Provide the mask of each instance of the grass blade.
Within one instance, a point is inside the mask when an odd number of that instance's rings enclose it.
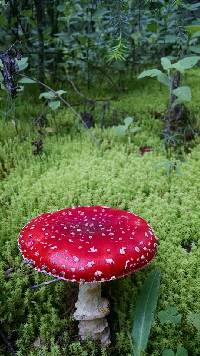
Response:
[[[160,280],[160,271],[161,270],[157,269],[150,273],[150,274],[144,283],[141,290],[136,303],[135,312],[134,322],[132,332],[132,337],[134,344],[134,349],[133,356],[140,356],[141,352],[145,351],[147,345],[151,327],[154,318],[154,314],[157,304],[159,294]]]

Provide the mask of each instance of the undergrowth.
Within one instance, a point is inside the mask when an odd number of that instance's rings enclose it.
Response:
[[[44,135],[44,149],[41,155],[33,155],[31,141],[37,133],[32,125],[32,119],[42,107],[21,101],[17,109],[19,124],[18,136],[12,123],[1,121],[0,148],[1,175],[0,188],[0,329],[19,356],[29,355],[34,356],[48,355],[87,356],[131,355],[129,335],[133,317],[132,312],[139,289],[149,271],[158,266],[161,270],[161,287],[158,310],[162,310],[171,305],[176,305],[179,312],[185,315],[190,311],[200,312],[200,272],[199,268],[200,248],[200,212],[199,208],[200,190],[199,172],[200,168],[200,141],[197,137],[191,153],[182,155],[181,160],[172,155],[170,162],[166,157],[161,135],[163,122],[155,116],[155,112],[162,112],[165,108],[167,94],[156,85],[148,84],[141,94],[141,84],[133,83],[119,101],[111,103],[112,108],[135,118],[141,129],[128,143],[125,138],[116,137],[111,128],[102,130],[97,127],[91,130],[102,144],[98,146],[92,142],[88,131],[83,130],[68,111],[62,110],[56,114],[57,130]],[[91,342],[79,343],[77,325],[72,316],[77,295],[77,285],[63,281],[33,290],[32,286],[49,278],[23,264],[17,245],[17,236],[21,228],[31,218],[41,213],[78,205],[107,205],[132,211],[148,220],[159,238],[159,247],[157,257],[150,266],[134,275],[127,278],[105,283],[103,292],[111,301],[111,313],[108,319],[111,329],[112,345],[107,351]],[[159,356],[165,348],[176,349],[178,344],[182,344],[190,355],[200,355],[200,337],[193,328],[184,322],[184,317],[179,327],[160,324],[159,319],[156,317],[151,333],[147,355]],[[194,99],[189,109],[196,115],[197,125],[199,112],[198,95],[198,71],[192,71],[188,80],[192,84]],[[10,355],[8,348],[0,336],[0,355]],[[150,146],[153,151],[140,155],[140,148],[145,145]],[[53,118],[49,114],[48,127],[55,127]],[[169,164],[173,162],[178,169],[169,170]],[[184,247],[191,244],[192,248],[190,252]]]

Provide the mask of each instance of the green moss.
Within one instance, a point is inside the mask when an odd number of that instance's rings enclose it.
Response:
[[[117,108],[136,116],[137,124],[143,129],[128,144],[125,139],[115,138],[111,129],[101,130],[97,128],[92,131],[102,142],[100,148],[91,142],[89,131],[80,132],[76,134],[74,129],[68,132],[73,119],[69,113],[64,111],[58,114],[56,119],[63,131],[45,138],[45,149],[41,157],[33,155],[31,149],[32,129],[22,121],[21,126],[20,137],[15,135],[13,126],[1,123],[1,127],[5,129],[2,139],[1,155],[6,163],[7,170],[1,179],[0,190],[0,316],[2,330],[12,341],[20,355],[36,356],[41,355],[96,355],[130,355],[131,351],[128,333],[132,323],[132,312],[139,289],[149,271],[157,266],[161,268],[161,289],[158,310],[164,309],[170,305],[176,305],[178,310],[184,317],[180,326],[161,326],[157,317],[152,329],[147,355],[160,355],[163,349],[167,347],[174,349],[181,343],[188,349],[190,355],[200,355],[200,340],[195,330],[185,322],[188,311],[200,312],[200,271],[199,267],[200,249],[200,211],[199,207],[200,189],[199,173],[200,169],[200,144],[196,140],[196,147],[179,164],[180,171],[173,171],[168,175],[167,163],[160,135],[163,125],[152,117],[151,110],[164,110],[166,97],[159,89],[159,85],[153,83],[154,93],[149,85],[141,95],[141,83],[138,89],[134,89],[118,102],[112,104],[113,108]],[[77,293],[77,287],[69,283],[61,282],[34,290],[29,287],[49,278],[35,271],[23,264],[17,245],[17,236],[22,226],[31,218],[41,213],[75,205],[94,205],[96,204],[108,205],[130,210],[149,220],[160,240],[157,257],[151,265],[134,276],[116,281],[105,285],[104,294],[108,296],[111,302],[111,314],[109,318],[112,335],[112,345],[107,351],[90,342],[80,343],[77,337],[77,326],[72,317],[73,308]],[[141,156],[138,151],[141,145],[152,145],[153,151]],[[188,253],[182,246],[193,241],[193,249]],[[5,345],[0,345],[0,354],[6,354]],[[194,93],[198,83],[192,78]],[[21,139],[23,133],[26,133],[26,140]]]

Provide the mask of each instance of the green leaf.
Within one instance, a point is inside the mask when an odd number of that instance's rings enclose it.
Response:
[[[191,91],[190,87],[186,86],[182,86],[178,87],[179,88],[173,90],[172,93],[178,98],[179,102],[190,101],[191,101],[192,98]]]
[[[160,70],[156,69],[149,69],[151,70],[146,70],[141,73],[138,77],[138,79],[141,79],[147,77],[156,77],[162,73]]]
[[[196,54],[200,54],[200,46],[190,46],[189,49],[190,51],[196,53]]]
[[[133,127],[135,128],[131,128],[130,131],[130,132],[134,134],[142,130],[141,129],[140,127]]]
[[[55,98],[56,96],[53,92],[49,91],[48,92],[44,92],[39,95],[40,100],[42,98],[49,99],[50,100]]]
[[[23,78],[19,80],[19,83],[24,84],[31,84],[36,83],[36,81],[32,79],[27,77],[23,77]]]
[[[57,110],[60,106],[61,105],[60,101],[59,101],[53,100],[55,101],[50,101],[48,104],[49,107],[53,110]]]
[[[127,129],[125,125],[119,125],[115,127],[113,127],[115,134],[117,134],[119,136],[123,136],[127,133],[126,132]]]
[[[127,117],[124,119],[124,123],[127,128],[133,123],[133,118],[131,117]]]
[[[187,319],[188,323],[189,323],[196,328],[199,333],[200,331],[200,314],[198,313],[189,312],[188,317],[187,315]]]
[[[65,4],[61,4],[63,5],[59,5],[58,4],[57,9],[59,12],[64,12],[65,8]]]
[[[132,336],[134,344],[134,356],[139,355],[145,350],[147,345],[151,327],[154,318],[154,314],[157,304],[159,294],[160,280],[160,270],[156,269],[150,273],[148,277],[145,281],[136,302],[134,322],[132,332]]]
[[[194,32],[192,36],[193,39],[195,39],[199,37],[200,37],[200,24],[198,27],[198,31]]]
[[[170,60],[166,57],[162,57],[161,59],[161,63],[164,70],[167,70],[171,68],[172,64]]]
[[[168,88],[170,85],[170,81],[168,77],[165,73],[162,73],[157,76],[157,80],[161,83],[167,86]]]
[[[19,69],[17,70],[21,71],[27,68],[28,66],[28,57],[23,57],[19,60],[16,60],[17,64]]]
[[[188,352],[183,346],[179,346],[177,349],[176,356],[188,356]]]
[[[61,95],[66,93],[67,92],[63,90],[59,90],[55,92],[60,96],[61,96]]]
[[[197,64],[200,59],[200,56],[193,56],[189,57],[186,57],[182,59],[176,63],[175,62],[172,66],[172,68],[174,68],[182,72],[185,70],[192,68]]]
[[[199,31],[200,31],[200,25],[188,25],[190,26],[186,26],[185,28],[190,35],[192,35]]]
[[[165,349],[162,353],[162,356],[175,356],[175,354],[173,350],[169,349]]]
[[[165,43],[172,44],[176,43],[177,41],[177,36],[175,35],[166,35],[165,38]]]
[[[158,315],[161,325],[171,323],[176,325],[180,323],[181,321],[182,315],[180,314],[178,314],[177,308],[175,306],[171,306],[164,310],[159,312]]]
[[[153,22],[148,23],[147,28],[148,31],[155,33],[158,31],[158,25],[155,21],[151,21]]]

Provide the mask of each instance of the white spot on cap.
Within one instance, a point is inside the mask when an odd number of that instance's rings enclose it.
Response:
[[[97,252],[97,250],[94,246],[92,247],[87,251],[89,252],[93,252],[93,253]]]
[[[140,250],[136,245],[135,250],[135,251],[139,253],[140,251]]]
[[[106,263],[110,264],[114,264],[114,263],[113,259],[106,259]]]
[[[125,249],[126,251],[126,247],[122,247],[120,250],[120,254],[125,254],[126,253]]]
[[[79,262],[79,258],[75,256],[73,256],[74,263],[75,262]]]
[[[95,264],[94,261],[90,261],[87,263],[87,267],[91,267]]]
[[[75,268],[71,267],[73,268],[70,268],[72,272],[75,272]]]
[[[128,265],[128,264],[130,261],[131,260],[127,260],[125,264],[125,269],[127,269]]]
[[[96,276],[101,276],[103,273],[101,271],[97,271],[93,274]]]

